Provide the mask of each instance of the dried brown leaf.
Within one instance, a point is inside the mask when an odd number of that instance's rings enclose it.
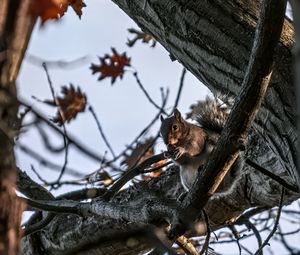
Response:
[[[54,122],[60,124],[58,125],[63,125],[64,123],[69,122],[73,119],[75,119],[78,113],[80,112],[84,112],[86,105],[87,99],[85,94],[81,92],[80,88],[78,86],[77,91],[71,83],[70,87],[64,86],[62,87],[62,91],[63,97],[57,97],[55,98],[55,102],[48,100],[44,101],[49,104],[51,104],[50,103],[59,107],[59,112],[58,110],[56,117],[52,119]]]
[[[101,74],[98,79],[98,80],[102,80],[106,78],[111,77],[111,83],[113,84],[118,76],[121,80],[122,79],[124,74],[125,70],[124,71],[125,66],[130,66],[131,64],[130,63],[131,59],[127,57],[125,51],[121,56],[113,47],[112,49],[113,55],[109,56],[111,55],[106,54],[103,58],[99,58],[100,62],[100,66],[92,63],[90,69],[92,70],[92,74],[99,73]]]

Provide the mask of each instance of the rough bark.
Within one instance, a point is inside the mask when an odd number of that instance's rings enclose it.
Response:
[[[134,0],[113,0],[147,32],[151,33],[168,51],[214,92],[219,91],[226,94],[237,95],[247,66],[253,41],[260,1],[232,0],[223,1],[219,0],[206,1],[168,0],[163,1],[155,0],[144,1]],[[294,32],[291,24],[286,19],[280,41],[275,49],[275,61],[272,79],[262,107],[250,132],[249,142],[246,152],[246,156],[284,179],[288,182],[295,185],[299,184],[296,169],[296,148],[297,144],[293,79],[292,70],[292,55],[291,51],[294,41]],[[127,222],[121,219],[117,221],[101,217],[92,217],[82,218],[72,215],[61,215],[56,217],[46,229],[23,239],[23,248],[24,254],[61,254],[90,241],[95,237],[104,236],[111,230],[121,231],[134,227],[138,224]],[[255,206],[273,207],[279,204],[281,189],[279,184],[248,166],[244,166],[244,172],[228,192],[213,195],[206,206],[206,211],[209,216],[211,226],[218,227],[233,219],[246,209]],[[136,205],[138,211],[143,202],[149,201],[149,191],[156,192],[162,197],[168,196],[176,199],[181,191],[175,169],[152,181],[145,185],[140,184],[119,194],[113,201],[121,204]],[[128,240],[113,240],[80,254],[136,254],[140,251],[144,251],[151,246],[140,239],[133,245],[128,245]],[[284,204],[288,204],[297,199],[300,195],[287,191],[284,200]]]
[[[296,40],[296,41],[294,49],[294,57],[295,65],[294,69],[295,73],[295,84],[297,99],[297,110],[298,116],[297,114],[297,119],[298,137],[300,133],[300,115],[299,117],[300,109],[300,19],[299,15],[296,14],[300,12],[300,2],[296,0],[294,0],[290,1],[290,2],[292,6],[293,20],[294,20],[296,35],[295,34]],[[300,170],[299,165],[300,159],[299,152],[298,155],[298,174],[300,177]],[[300,150],[300,140],[298,140],[298,153]]]
[[[13,148],[14,142],[14,138],[18,130],[17,114],[18,106],[15,100],[11,100],[12,96],[16,98],[16,89],[15,82],[27,43],[28,36],[31,34],[26,32],[32,29],[30,25],[32,21],[27,19],[27,11],[29,4],[28,0],[21,1],[15,0],[2,0],[0,3],[0,205],[0,254],[14,255],[19,253],[19,242],[21,235],[20,223],[22,212],[22,206],[21,202],[17,200],[15,192],[15,184],[16,178],[14,153]]]

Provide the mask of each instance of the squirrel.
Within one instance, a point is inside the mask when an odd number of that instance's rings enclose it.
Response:
[[[196,105],[192,106],[192,112],[189,116],[196,121],[198,125],[193,124],[185,120],[178,109],[175,109],[173,116],[165,118],[161,115],[161,125],[160,132],[164,142],[171,157],[180,168],[180,176],[181,182],[186,191],[190,189],[194,182],[199,171],[207,161],[219,138],[229,114],[230,111],[228,106],[219,102],[216,98],[214,99],[207,97],[205,101],[201,101]],[[229,188],[242,167],[242,160],[240,155],[231,168],[218,189],[221,192]]]

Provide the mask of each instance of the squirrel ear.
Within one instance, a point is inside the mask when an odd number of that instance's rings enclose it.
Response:
[[[161,116],[160,114],[160,119],[162,123],[165,119],[162,114]]]
[[[174,114],[175,118],[179,121],[181,120],[181,115],[180,111],[176,108],[175,107]]]

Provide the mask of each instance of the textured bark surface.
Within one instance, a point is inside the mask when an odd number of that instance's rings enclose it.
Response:
[[[14,151],[13,152],[14,138],[18,131],[18,126],[17,115],[18,106],[15,99],[16,95],[16,89],[15,82],[27,43],[27,39],[30,34],[32,26],[31,24],[32,20],[28,18],[27,11],[29,7],[29,0],[22,1],[14,0],[2,0],[0,3],[0,92],[0,206],[0,254],[6,255],[12,255],[19,254],[19,242],[21,235],[20,225],[22,212],[22,206],[21,202],[17,200],[15,192],[15,185],[16,179]]]
[[[180,62],[215,93],[219,92],[232,95],[237,95],[248,63],[253,41],[256,23],[260,5],[260,1],[234,0],[223,1],[219,0],[207,1],[178,1],[172,0],[160,1],[154,0],[146,1],[114,0],[142,29],[151,34]],[[295,97],[292,72],[292,56],[291,49],[294,43],[294,32],[291,23],[286,20],[284,24],[282,35],[275,54],[274,73],[264,101],[263,106],[256,119],[254,129],[259,135],[259,141],[265,149],[261,152],[257,151],[251,153],[251,157],[266,168],[280,174],[284,173],[290,176],[292,182],[297,181],[296,168],[296,140]],[[270,151],[267,156],[265,150]]]
[[[161,1],[157,0],[141,1],[137,0],[113,0],[146,31],[150,33],[179,61],[214,92],[221,92],[226,94],[237,95],[247,66],[253,41],[260,1],[232,0],[223,1],[219,0],[206,1],[168,0]],[[284,179],[291,184],[296,184],[298,180],[296,169],[296,147],[297,143],[294,96],[294,90],[292,80],[292,58],[291,49],[294,42],[294,34],[292,26],[289,21],[285,21],[281,39],[276,48],[274,70],[273,76],[262,107],[250,132],[249,142],[246,152],[246,156]],[[126,230],[142,223],[129,223],[121,219],[117,221],[98,217],[81,218],[73,215],[61,215],[56,217],[50,225],[40,232],[27,237],[23,239],[23,254],[62,254],[90,241],[95,237],[104,236],[110,231],[117,230]],[[279,184],[248,166],[244,166],[244,172],[236,181],[235,185],[226,193],[214,194],[206,206],[206,210],[212,226],[220,226],[233,219],[246,209],[255,206],[273,207],[279,204],[281,189]],[[151,194],[156,192],[161,197],[177,198],[182,191],[178,179],[177,170],[173,169],[157,179],[151,181],[146,185],[140,184],[119,194],[113,201],[119,204],[134,205],[139,211],[150,198]],[[151,246],[143,241],[137,240],[134,245],[126,240],[116,242],[112,241],[100,244],[97,248],[80,254],[136,254],[140,251],[144,251]],[[299,194],[287,192],[284,198],[284,204],[288,204],[298,198]]]

